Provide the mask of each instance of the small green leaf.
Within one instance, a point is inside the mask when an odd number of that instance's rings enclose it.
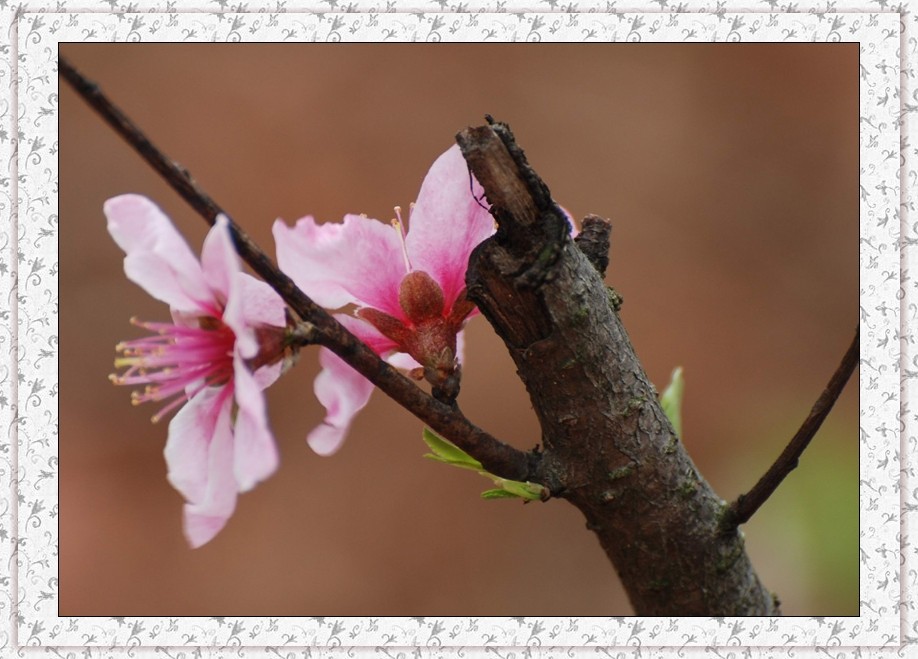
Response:
[[[438,435],[428,428],[424,428],[422,438],[433,453],[424,454],[424,457],[456,467],[472,470],[491,480],[499,487],[483,492],[481,496],[485,499],[508,498],[521,498],[525,500],[540,500],[549,498],[547,488],[535,483],[514,481],[501,478],[485,470],[481,463],[452,443]]]
[[[422,456],[429,459],[456,467],[479,472],[481,471],[481,466],[476,464],[472,464],[462,461],[455,461],[436,455],[428,453]]]
[[[517,495],[502,489],[492,489],[481,492],[481,498],[487,500],[494,499],[515,498],[519,498]]]
[[[522,482],[503,479],[484,472],[483,475],[489,476],[500,489],[506,492],[510,495],[529,500],[538,500],[542,498],[545,488],[540,485],[528,482]]]
[[[424,428],[422,437],[425,442],[433,452],[433,455],[429,454],[424,456],[452,465],[470,469],[479,470],[483,468],[481,463],[446,439],[442,438],[428,428]]]
[[[681,366],[673,370],[670,382],[660,399],[663,410],[669,419],[677,435],[682,437],[681,418],[681,410],[684,391],[684,385],[683,370]]]

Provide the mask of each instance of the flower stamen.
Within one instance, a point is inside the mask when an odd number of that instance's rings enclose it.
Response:
[[[404,223],[401,216],[401,206],[395,206],[394,210],[396,214],[396,219],[391,219],[391,224],[396,230],[398,234],[403,257],[406,267],[406,271],[411,272],[412,269],[408,253],[406,241],[406,231]]]
[[[108,377],[114,384],[131,386],[144,385],[142,390],[132,392],[131,400],[134,405],[152,401],[169,401],[151,418],[154,423],[207,387],[224,385],[232,380],[235,333],[219,319],[212,317],[200,317],[197,325],[185,326],[168,323],[144,322],[132,318],[132,324],[153,333],[148,336],[119,343],[115,348],[122,355],[115,360],[115,368],[126,368],[121,374],[113,374]]]

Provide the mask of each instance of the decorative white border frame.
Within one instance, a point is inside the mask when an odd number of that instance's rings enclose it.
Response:
[[[54,13],[48,2],[34,2],[1,16],[0,26],[19,41],[8,45],[10,69],[0,69],[0,77],[8,77],[0,107],[0,158],[9,165],[9,177],[0,174],[0,290],[9,291],[9,324],[0,328],[0,344],[12,357],[0,365],[0,475],[11,485],[0,497],[0,562],[19,568],[0,582],[10,585],[10,599],[0,599],[0,615],[11,627],[0,631],[0,650],[25,652],[24,646],[96,646],[92,653],[115,656],[123,646],[135,653],[166,653],[171,646],[230,647],[234,655],[264,651],[264,646],[332,649],[358,645],[376,656],[397,654],[396,649],[417,646],[434,655],[475,648],[525,647],[564,655],[568,645],[593,653],[624,645],[644,655],[691,651],[722,654],[718,647],[757,646],[763,656],[816,652],[799,646],[830,646],[821,652],[840,656],[848,645],[890,646],[872,652],[918,655],[914,606],[904,601],[918,578],[906,526],[918,503],[909,483],[914,467],[905,460],[917,443],[905,399],[899,407],[899,345],[880,342],[888,330],[902,341],[904,371],[903,396],[913,377],[910,337],[899,333],[899,301],[909,321],[916,312],[906,273],[910,251],[918,239],[907,220],[918,176],[908,142],[908,122],[918,103],[909,93],[914,72],[903,65],[900,90],[899,59],[918,55],[914,16],[891,13],[843,13],[835,2],[821,8],[804,3],[785,14],[728,13],[722,3],[710,8],[697,1],[679,5],[683,13],[599,13],[617,8],[574,5],[564,8],[592,14],[533,13],[508,2],[473,9],[500,10],[504,13],[441,14],[419,5],[412,14],[387,14],[372,6],[353,7],[370,13],[293,13],[293,7],[241,7],[243,12],[258,9],[285,13],[200,13],[168,5],[169,14]],[[70,41],[161,41],[188,40],[181,28],[193,25],[197,41],[280,41],[294,29],[297,41],[380,40],[392,29],[400,40],[475,41],[488,30],[504,41],[582,41],[585,28],[596,41],[684,41],[752,41],[859,41],[861,45],[861,530],[861,616],[857,618],[694,619],[686,618],[421,618],[208,618],[59,618],[56,611],[57,417],[57,43]],[[902,430],[903,465],[895,458],[882,469],[877,461],[898,429]],[[84,9],[155,9],[155,0],[125,6],[101,1]],[[899,217],[900,181],[910,184]],[[900,125],[902,132],[901,163],[896,160]],[[903,584],[897,578],[901,541]],[[904,513],[900,534],[897,494]],[[297,11],[321,11],[328,8],[303,6]],[[898,282],[900,246],[904,276]],[[900,218],[905,238],[899,241]]]

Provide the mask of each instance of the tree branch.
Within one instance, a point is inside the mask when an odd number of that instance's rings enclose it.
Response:
[[[859,326],[853,340],[825,389],[819,397],[802,425],[776,460],[748,493],[740,495],[729,507],[723,519],[723,531],[729,534],[734,532],[739,525],[748,521],[774,492],[787,475],[798,466],[800,457],[822,424],[837,400],[858,363],[859,355]]]
[[[533,480],[539,459],[538,452],[526,453],[500,441],[470,422],[457,407],[437,400],[425,392],[378,356],[299,289],[247,235],[241,228],[230,219],[231,233],[240,257],[277,292],[297,315],[314,326],[315,342],[331,350],[390,397],[434,430],[474,457],[491,473],[513,480]],[[186,170],[161,152],[125,114],[109,100],[96,84],[84,77],[63,56],[59,60],[59,72],[81,97],[212,226],[219,214],[229,215],[201,189]]]
[[[542,430],[543,456],[537,481],[578,508],[614,566],[638,615],[776,615],[778,604],[755,575],[739,533],[727,538],[718,532],[724,505],[699,473],[672,428],[630,342],[599,272],[604,259],[590,258],[570,239],[568,222],[514,140],[508,126],[488,120],[490,125],[463,130],[456,138],[473,173],[483,187],[499,225],[497,233],[472,252],[466,281],[469,294],[505,343],[530,396]]]
[[[581,223],[581,231],[574,239],[575,243],[588,259],[601,276],[605,276],[609,263],[610,237],[612,225],[607,219],[592,214],[584,217]]]

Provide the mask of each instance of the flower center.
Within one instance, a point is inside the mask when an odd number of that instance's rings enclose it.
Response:
[[[131,323],[152,332],[151,336],[119,343],[115,350],[123,355],[115,360],[115,368],[128,368],[123,373],[109,375],[110,380],[117,385],[146,385],[143,390],[132,392],[132,403],[136,405],[146,402],[172,400],[152,417],[153,422],[157,422],[166,414],[192,397],[204,387],[224,385],[232,379],[235,336],[232,330],[219,319],[212,317],[201,317],[196,327],[183,326],[170,323],[145,322],[132,318]]]

